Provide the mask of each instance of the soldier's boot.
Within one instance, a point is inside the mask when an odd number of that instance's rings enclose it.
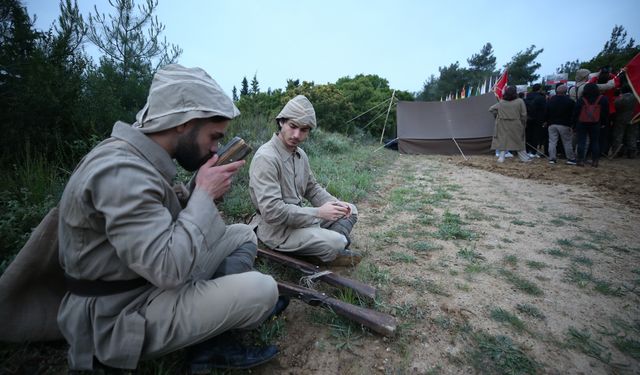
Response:
[[[278,350],[276,346],[270,345],[262,347],[252,346],[244,346],[237,337],[238,331],[228,331],[217,336],[191,347],[188,352],[189,370],[190,374],[209,374],[214,369],[248,369],[266,363],[278,354]]]

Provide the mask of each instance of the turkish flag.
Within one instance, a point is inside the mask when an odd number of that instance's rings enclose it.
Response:
[[[640,101],[640,52],[625,66],[627,80],[637,100]],[[637,113],[630,122],[633,123],[640,122],[640,113]]]
[[[492,90],[497,98],[499,100],[503,99],[502,98],[507,85],[508,78],[507,69],[505,69],[505,70],[496,82],[492,88]]]

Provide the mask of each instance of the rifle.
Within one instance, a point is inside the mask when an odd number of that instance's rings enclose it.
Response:
[[[258,255],[267,259],[298,270],[307,275],[312,275],[317,273],[321,270],[319,267],[309,263],[286,255],[272,250],[262,249],[258,248]],[[318,277],[321,280],[326,282],[331,285],[338,287],[347,287],[368,298],[375,299],[376,293],[376,288],[358,281],[344,277],[334,273],[329,273]]]
[[[395,333],[396,327],[396,321],[392,316],[377,311],[354,305],[345,302],[328,296],[322,293],[306,288],[283,282],[278,282],[279,294],[298,298],[312,306],[321,306],[329,308],[337,314],[361,324],[385,336],[391,336]]]

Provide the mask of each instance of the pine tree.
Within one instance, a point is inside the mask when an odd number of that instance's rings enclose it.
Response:
[[[247,96],[249,94],[248,81],[246,77],[245,75],[241,83],[240,95],[241,99],[243,96]]]
[[[250,94],[252,95],[256,95],[260,92],[259,88],[259,84],[257,78],[257,74],[254,74],[253,78],[251,82],[251,90]]]

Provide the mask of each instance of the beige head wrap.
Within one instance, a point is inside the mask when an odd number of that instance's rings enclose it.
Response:
[[[310,126],[312,129],[316,128],[316,120],[315,111],[309,100],[304,95],[298,95],[287,103],[278,115],[277,114],[276,120],[283,119],[283,118],[290,119],[302,126]]]
[[[587,69],[577,69],[575,78],[576,82],[578,82],[587,81],[590,73],[591,72]]]
[[[181,125],[193,119],[220,116],[232,119],[238,116],[240,112],[234,104],[231,98],[225,94],[218,84],[202,68],[186,68],[177,64],[172,64],[164,67],[156,72],[153,79],[145,106],[136,114],[136,122],[132,125],[144,133],[152,133],[161,131]]]

